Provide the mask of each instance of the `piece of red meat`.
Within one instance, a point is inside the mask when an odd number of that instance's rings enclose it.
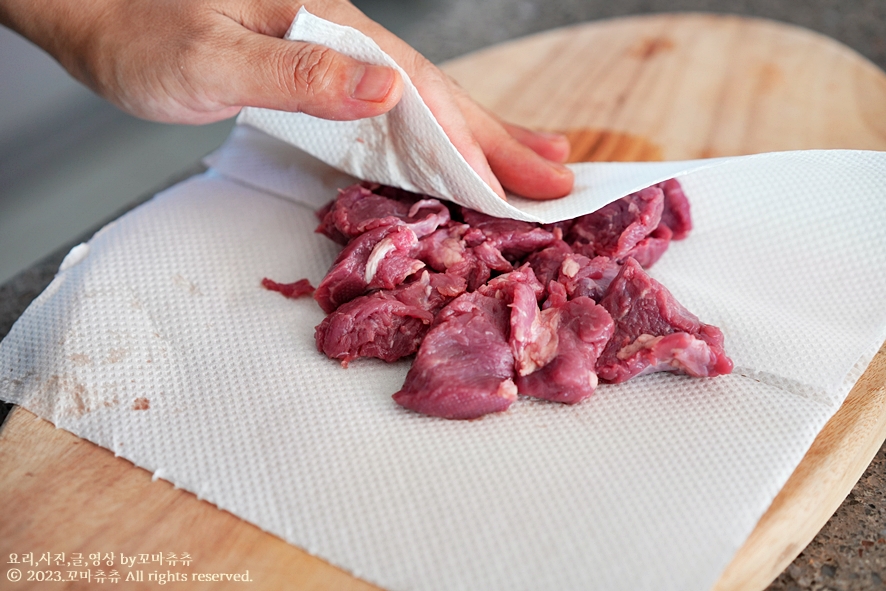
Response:
[[[658,227],[646,237],[639,242],[629,251],[628,256],[636,260],[643,268],[648,269],[660,258],[667,249],[672,238],[672,232],[669,227],[660,223]]]
[[[514,359],[507,341],[509,316],[507,304],[502,300],[474,292],[464,294],[455,299],[440,312],[435,323],[424,339],[409,371],[402,389],[393,395],[394,400],[403,407],[428,415],[452,419],[471,419],[490,413],[506,410],[518,396],[514,382]]]
[[[263,278],[261,284],[265,289],[278,292],[288,299],[296,299],[313,293],[315,289],[306,278],[298,280],[292,283],[279,283],[268,278]]]
[[[580,402],[592,395],[599,383],[595,367],[597,360],[613,333],[613,322],[608,312],[588,297],[581,296],[540,311],[540,316],[547,315],[546,320],[549,325],[556,326],[556,340],[552,352],[549,344],[546,352],[547,361],[528,367],[532,371],[518,371],[515,381],[520,394],[557,402],[572,404]],[[542,339],[549,339],[548,335],[542,332]]]
[[[340,360],[345,368],[351,360],[361,357],[374,357],[392,362],[416,352],[436,313],[449,301],[464,291],[464,282],[444,275],[424,271],[417,280],[390,290],[379,290],[356,298],[344,304],[327,316],[315,329],[315,340],[319,351],[331,358]]]
[[[471,228],[471,234],[465,237],[470,245],[476,245],[483,239],[496,249],[506,258],[513,261],[522,259],[534,252],[551,244],[555,238],[553,232],[543,229],[539,225],[517,220],[493,217],[467,208],[462,208],[462,216],[464,220]]]
[[[533,294],[536,301],[542,297],[544,293],[544,287],[538,280],[530,265],[526,263],[518,269],[504,274],[491,279],[477,290],[484,295],[501,299],[509,303],[512,301],[513,297],[514,288],[519,285],[527,286]]]
[[[663,212],[661,217],[660,226],[666,226],[672,233],[671,240],[683,240],[692,229],[689,201],[686,197],[681,185],[676,179],[670,179],[655,186],[662,189],[664,196]]]
[[[611,283],[620,270],[620,266],[611,258],[600,256],[589,258],[580,254],[570,254],[564,258],[559,271],[558,282],[563,285],[570,298],[582,296],[591,298],[596,302],[600,301]]]
[[[566,242],[561,239],[557,239],[549,246],[532,254],[527,258],[527,262],[532,268],[541,284],[546,286],[552,281],[557,279],[559,275],[561,266],[565,258],[569,255],[573,253],[572,248]]]
[[[575,251],[591,258],[595,256],[605,256],[620,261],[624,260],[633,248],[659,225],[663,209],[664,195],[662,189],[654,186],[642,190],[611,203],[592,213],[577,218],[570,228],[566,236],[566,241],[570,243]]]
[[[701,323],[698,318],[683,307],[664,286],[650,277],[635,260],[628,258],[600,303],[609,313],[615,322],[615,333],[596,363],[597,375],[607,382],[618,383],[636,376],[657,371],[669,371],[699,377],[709,377],[732,372],[732,363],[723,349],[723,333],[716,327]]]
[[[323,234],[337,242],[343,244],[369,230],[383,226],[406,224],[420,237],[431,233],[439,226],[449,221],[450,217],[448,208],[436,199],[426,198],[403,191],[399,199],[379,195],[363,185],[354,185],[340,191],[337,199],[319,213],[321,221],[316,231]]]
[[[560,317],[559,309],[539,310],[536,293],[528,283],[515,283],[511,290],[510,306],[511,310],[509,343],[515,360],[515,370],[518,377],[529,374],[551,361],[556,354],[558,346],[558,329]]]
[[[352,240],[338,256],[327,274],[314,293],[314,298],[327,313],[334,311],[337,307],[374,288],[392,289],[403,282],[408,277],[424,267],[424,263],[414,257],[419,253],[419,242],[413,231],[405,226],[395,225],[375,228],[364,233]]]
[[[419,259],[435,270],[464,278],[467,283],[468,291],[474,291],[489,279],[492,271],[510,271],[513,267],[492,244],[482,241],[473,246],[468,246],[464,237],[471,227],[453,222],[420,239]]]

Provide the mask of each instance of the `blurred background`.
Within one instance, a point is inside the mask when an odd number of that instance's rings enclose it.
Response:
[[[194,165],[224,140],[233,124],[232,120],[196,128],[146,122],[121,113],[74,81],[46,54],[10,30],[0,27],[0,248],[0,285],[54,251],[94,230],[126,208],[148,196]],[[358,7],[437,63],[497,42],[552,28],[591,20],[651,12],[698,11],[739,14],[773,19],[806,27],[842,41],[886,70],[886,0],[623,0],[617,3],[599,0],[353,0]]]

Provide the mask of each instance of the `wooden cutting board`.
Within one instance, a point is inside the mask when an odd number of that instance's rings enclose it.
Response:
[[[790,149],[823,148],[886,149],[886,75],[851,50],[815,33],[766,21],[691,14],[609,20],[558,30],[484,50],[447,64],[445,69],[484,105],[506,119],[531,127],[567,131],[574,140],[573,160],[687,159]],[[149,473],[18,408],[0,432],[0,497],[6,500],[0,531],[0,557],[17,554],[113,552],[128,554],[187,551],[193,559],[189,566],[167,567],[154,563],[142,569],[194,573],[248,573],[259,589],[356,590],[377,589],[163,481],[153,481]],[[717,584],[716,591],[761,590],[803,549],[848,493],[886,437],[886,351],[884,347],[825,429]],[[243,582],[175,583],[176,588],[243,588]],[[98,582],[54,583],[53,589],[93,589]],[[9,583],[0,575],[0,586],[20,589],[43,588],[47,583]],[[157,582],[127,583],[127,589],[154,589]],[[124,578],[129,569],[118,567]]]

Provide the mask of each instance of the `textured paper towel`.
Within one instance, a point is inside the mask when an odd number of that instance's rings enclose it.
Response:
[[[334,244],[315,233],[313,211],[351,179],[280,142],[241,125],[211,161],[215,170],[174,187],[110,225],[68,257],[54,281],[21,318],[0,346],[0,395],[285,539],[390,590],[643,589],[705,590],[711,586],[886,337],[886,212],[883,206],[886,154],[848,151],[783,153],[730,160],[680,177],[693,205],[696,228],[688,240],[674,244],[652,271],[690,310],[723,329],[736,373],[707,381],[660,374],[601,388],[592,399],[573,407],[521,399],[506,413],[466,423],[422,417],[397,407],[389,396],[399,388],[409,364],[362,360],[345,369],[314,351],[313,329],[323,314],[311,300],[290,301],[259,287],[260,278],[320,280],[337,252]],[[640,164],[586,168],[618,187],[649,184],[663,169]]]
[[[520,399],[509,412],[469,423],[421,417],[397,407],[389,396],[398,389],[409,364],[363,360],[345,370],[313,350],[313,328],[323,314],[311,300],[290,301],[259,287],[260,278],[320,280],[337,248],[313,231],[316,221],[310,208],[247,186],[246,178],[313,205],[330,198],[341,175],[248,128],[240,128],[213,160],[225,169],[260,161],[258,176],[241,167],[237,182],[214,171],[176,186],[112,224],[76,252],[0,345],[0,395],[299,546],[390,590],[515,589],[707,589],[718,576],[886,336],[886,208],[882,208],[884,155],[845,152],[780,155],[697,172],[682,179],[693,205],[697,228],[688,240],[675,244],[652,271],[691,309],[722,328],[737,370],[731,375],[703,381],[661,374],[601,389],[590,401],[572,407]],[[149,409],[137,410],[136,398],[148,398]]]

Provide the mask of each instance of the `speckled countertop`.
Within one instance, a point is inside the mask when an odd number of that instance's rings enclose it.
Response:
[[[725,12],[773,19],[806,27],[833,37],[856,50],[882,68],[886,70],[886,0],[738,0],[627,0],[616,3],[599,0],[560,0],[545,2],[538,0],[440,0],[434,2],[400,0],[405,11],[424,11],[400,30],[403,37],[434,61],[440,61],[498,42],[550,28],[590,20],[650,12],[691,11]],[[860,480],[834,515],[810,544],[768,588],[774,591],[865,590],[886,589],[886,449],[884,445]],[[0,340],[4,337],[27,306],[49,283],[71,244],[0,286]],[[169,185],[201,170],[201,166],[194,166],[175,179],[170,179]],[[371,15],[378,1],[355,2]],[[0,408],[0,420],[4,419],[7,408]],[[383,0],[396,5],[396,0]]]

